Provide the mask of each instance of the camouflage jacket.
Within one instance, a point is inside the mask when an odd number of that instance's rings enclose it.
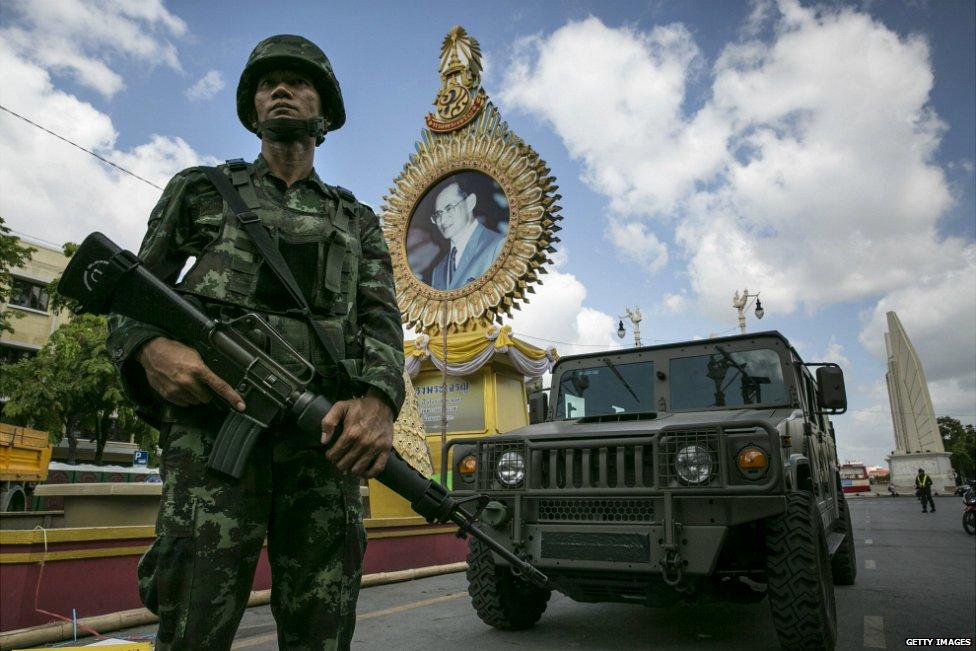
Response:
[[[349,191],[322,183],[315,172],[286,189],[284,182],[270,174],[265,160],[260,156],[249,168],[252,184],[241,195],[268,229],[307,299],[313,313],[331,339],[354,386],[329,387],[330,378],[336,378],[335,368],[306,321],[288,314],[295,306],[220,196],[198,167],[182,171],[170,181],[152,212],[139,255],[150,270],[185,294],[196,298],[213,316],[234,317],[244,309],[261,313],[281,336],[315,365],[325,383],[322,389],[333,399],[363,394],[371,387],[379,392],[397,415],[404,398],[402,331],[389,254],[377,217],[369,207],[356,201]],[[165,333],[153,327],[115,314],[109,318],[108,349],[120,372],[127,395],[145,411],[154,412],[159,399],[147,384],[144,371],[133,356],[145,341]],[[271,355],[284,361],[278,343],[267,342]],[[181,279],[179,275],[190,258],[196,258]]]

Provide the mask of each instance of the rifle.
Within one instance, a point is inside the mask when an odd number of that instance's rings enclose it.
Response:
[[[329,399],[309,389],[315,378],[315,368],[292,348],[256,314],[248,313],[225,322],[210,317],[146,269],[139,257],[121,248],[98,231],[88,236],[72,257],[57,287],[60,293],[78,303],[76,311],[103,315],[114,312],[157,327],[198,351],[206,364],[245,398],[246,411],[229,410],[206,465],[235,479],[241,476],[247,458],[260,434],[278,418],[291,418],[300,430],[317,438],[321,436],[321,421],[333,405]],[[487,494],[454,499],[443,486],[423,476],[392,450],[385,467],[376,479],[409,501],[412,508],[429,522],[454,523],[459,527],[458,536],[472,535],[510,563],[516,574],[541,587],[548,587],[548,579],[543,573],[500,544],[479,527],[478,517],[489,501]],[[281,342],[305,369],[298,375],[292,374],[243,334],[256,328]],[[338,427],[325,448],[329,447],[342,430]],[[472,511],[463,507],[473,502]]]

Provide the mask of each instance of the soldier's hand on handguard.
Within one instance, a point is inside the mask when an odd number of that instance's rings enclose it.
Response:
[[[393,419],[391,410],[385,401],[371,391],[361,398],[336,402],[322,421],[322,443],[327,444],[339,423],[343,423],[342,433],[326,453],[326,458],[342,471],[348,471],[361,478],[372,478],[379,474],[385,467],[393,443]]]
[[[145,368],[147,379],[151,387],[165,400],[179,406],[187,406],[210,402],[216,394],[240,411],[245,410],[245,404],[241,396],[226,382],[218,376],[205,364],[197,351],[179,342],[161,336],[150,340],[142,346],[137,355],[137,360]]]

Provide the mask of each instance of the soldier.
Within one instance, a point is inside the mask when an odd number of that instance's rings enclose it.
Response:
[[[931,512],[936,512],[935,505],[932,496],[932,480],[925,472],[923,468],[919,468],[918,473],[915,479],[916,495],[920,500],[922,507],[922,513],[928,512],[928,506],[931,505]]]
[[[144,605],[160,616],[156,649],[229,649],[250,593],[255,567],[266,537],[272,575],[272,605],[281,649],[348,648],[352,637],[365,541],[358,478],[373,477],[383,469],[392,444],[393,422],[404,399],[402,336],[389,255],[375,214],[346,190],[323,183],[313,169],[314,148],[346,121],[341,92],[327,57],[316,45],[299,36],[281,35],[262,40],[250,55],[237,88],[237,113],[244,126],[261,138],[261,154],[253,164],[232,161],[221,167],[272,237],[306,299],[311,313],[302,313],[200,167],[182,171],[171,180],[151,215],[140,255],[150,270],[204,306],[213,317],[232,318],[245,310],[256,311],[317,369],[320,392],[337,401],[322,423],[322,441],[305,439],[285,422],[263,433],[239,482],[207,470],[205,463],[227,409],[213,405],[215,396],[243,410],[243,398],[204,364],[196,351],[166,337],[162,331],[113,314],[108,344],[128,395],[146,415],[159,421],[163,488],[156,540],[138,564],[139,588]],[[279,342],[256,333],[254,338],[282,363],[294,365]],[[321,446],[341,422],[343,432],[327,453]],[[191,258],[196,259],[180,280],[179,273]]]

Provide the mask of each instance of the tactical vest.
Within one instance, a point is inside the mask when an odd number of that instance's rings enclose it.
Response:
[[[229,177],[250,209],[257,215],[282,254],[307,299],[313,315],[333,341],[343,364],[352,377],[359,377],[362,352],[356,306],[359,265],[362,256],[360,210],[354,196],[348,190],[319,183],[330,201],[323,201],[323,208],[309,205],[306,210],[283,205],[252,182],[250,165],[239,159],[219,167]],[[177,286],[180,291],[196,295],[225,318],[236,316],[241,308],[261,313],[278,333],[326,377],[332,364],[303,317],[289,313],[297,307],[225,202],[217,198],[210,209],[203,208],[194,213],[194,225],[210,242]],[[288,362],[279,343],[271,341],[268,350],[279,361]]]

